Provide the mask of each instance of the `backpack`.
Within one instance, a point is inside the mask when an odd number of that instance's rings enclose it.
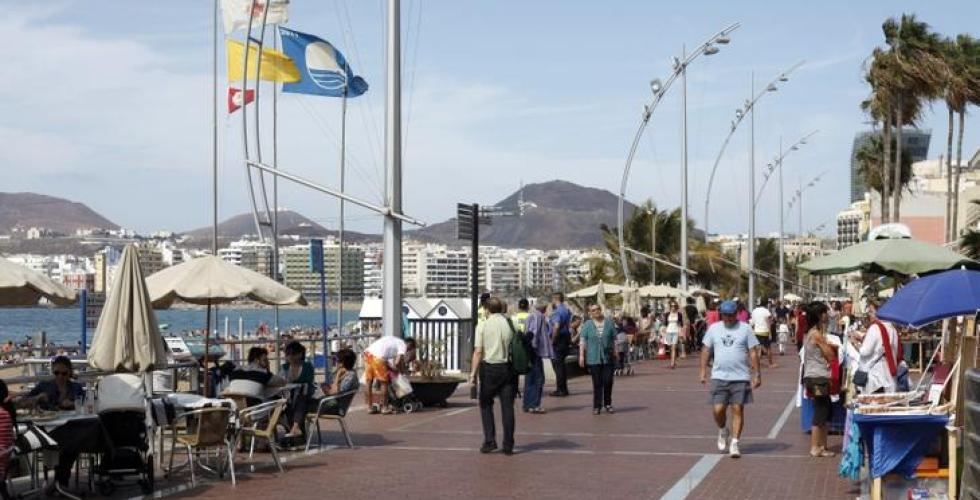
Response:
[[[509,361],[515,374],[522,375],[529,373],[531,366],[531,356],[530,358],[531,346],[528,336],[524,333],[517,331],[513,323],[510,318],[506,318],[513,335],[510,344],[510,348]]]

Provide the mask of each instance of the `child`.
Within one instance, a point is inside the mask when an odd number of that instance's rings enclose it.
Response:
[[[780,319],[777,334],[777,342],[780,356],[784,355],[784,344],[788,342],[789,332],[789,328],[784,319]]]

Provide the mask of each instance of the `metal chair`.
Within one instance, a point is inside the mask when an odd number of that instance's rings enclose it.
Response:
[[[232,410],[227,407],[207,407],[179,414],[175,419],[174,434],[172,442],[170,459],[167,475],[173,470],[173,461],[176,445],[180,444],[186,447],[192,485],[196,484],[194,455],[202,451],[215,450],[219,459],[222,451],[226,454],[228,467],[230,471],[232,484],[236,485],[236,479],[233,459],[234,455],[234,441],[231,437],[230,426]],[[176,422],[184,421],[186,425],[186,431],[178,434]],[[222,462],[218,461],[218,471],[219,477],[223,477]]]
[[[320,419],[333,420],[338,422],[347,444],[350,449],[354,447],[345,422],[345,417],[354,398],[358,391],[355,389],[353,390],[328,396],[320,400],[316,412],[307,414],[306,419],[306,432],[307,436],[306,451],[309,451],[313,436],[309,425],[315,425],[317,442],[317,447],[319,447],[322,440],[320,424]],[[327,413],[335,408],[336,413]]]
[[[241,425],[236,442],[245,437],[251,438],[249,458],[253,456],[256,439],[265,439],[268,443],[274,461],[280,472],[285,472],[278,454],[278,445],[276,437],[276,428],[285,408],[287,402],[285,398],[263,403],[239,411],[239,418]]]

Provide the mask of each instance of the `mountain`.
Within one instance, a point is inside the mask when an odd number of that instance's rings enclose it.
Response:
[[[618,196],[606,190],[581,186],[570,182],[557,180],[524,186],[523,193],[525,208],[523,217],[495,217],[490,226],[480,225],[480,244],[506,247],[551,249],[598,247],[602,245],[600,225],[617,226]],[[456,222],[455,218],[406,234],[419,240],[452,244],[463,243],[455,239]],[[520,190],[494,204],[505,209],[517,211],[522,194]],[[624,207],[625,216],[629,216],[636,207],[627,201]]]
[[[77,229],[119,229],[118,225],[107,219],[84,204],[56,197],[32,193],[0,193],[0,233],[9,233],[16,225],[24,228],[39,227],[65,234],[74,234]]]
[[[337,235],[337,231],[328,229],[308,218],[296,212],[288,210],[283,210],[278,213],[278,231],[281,237],[296,236],[304,238],[309,237],[322,237],[330,235]],[[239,239],[245,236],[255,236],[255,225],[252,213],[246,213],[231,217],[219,223],[218,228],[219,240],[226,242]],[[208,226],[184,232],[191,239],[187,242],[194,246],[211,242],[212,228]],[[352,242],[358,242],[381,241],[379,236],[349,231],[345,231],[345,241]]]

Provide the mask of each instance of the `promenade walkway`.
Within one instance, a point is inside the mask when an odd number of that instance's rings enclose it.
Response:
[[[763,384],[747,411],[747,423],[741,444],[742,458],[736,460],[715,451],[716,432],[710,414],[706,390],[697,379],[696,358],[681,360],[676,370],[665,369],[661,361],[635,362],[636,375],[616,378],[614,395],[617,414],[594,416],[591,412],[591,382],[584,376],[570,381],[571,397],[545,399],[546,415],[517,414],[517,453],[510,457],[497,453],[482,456],[477,450],[482,438],[477,406],[463,386],[451,401],[451,406],[410,415],[370,416],[361,409],[350,415],[356,449],[332,448],[313,455],[289,454],[286,474],[275,473],[266,454],[256,454],[254,467],[240,466],[239,486],[216,480],[191,489],[170,484],[169,494],[202,498],[232,498],[244,495],[260,498],[364,498],[378,496],[404,498],[558,498],[839,499],[857,497],[857,488],[836,475],[837,459],[814,459],[808,456],[808,436],[799,431],[799,413],[794,404],[797,357],[786,354],[779,368],[764,370]],[[332,431],[323,441],[339,445],[340,437]],[[831,436],[831,449],[840,450],[840,436]]]

